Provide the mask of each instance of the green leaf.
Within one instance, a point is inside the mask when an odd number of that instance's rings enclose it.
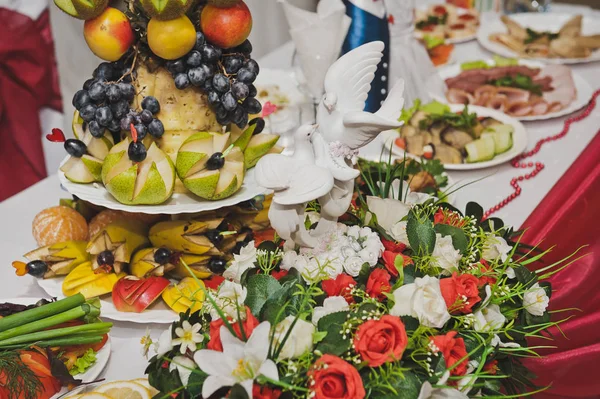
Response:
[[[416,269],[414,263],[403,268],[404,280],[404,285],[414,283],[414,282],[416,275]]]
[[[358,276],[357,277],[357,282],[360,284],[366,284],[371,273],[371,268],[369,264],[365,263],[361,268],[361,269]]]
[[[342,329],[343,325],[347,319],[349,312],[345,311],[343,312],[338,312],[324,316],[318,321],[318,331],[323,331],[328,333],[317,346],[316,349],[324,353],[329,353],[338,356],[340,356],[351,348],[351,339],[343,339]]]
[[[413,211],[411,211],[408,216],[407,229],[407,234],[410,245],[419,255],[429,255],[432,253],[435,246],[436,237],[432,222],[428,219],[423,220],[419,220]]]
[[[460,250],[461,254],[465,254],[468,247],[468,240],[466,235],[462,229],[452,226],[444,224],[438,224],[433,227],[435,231],[443,236],[451,236],[453,245],[455,249]]]
[[[396,283],[394,285],[395,288],[402,286],[404,283],[404,259],[402,256],[398,255],[394,260],[394,266],[398,272],[398,275]]]
[[[475,218],[477,222],[481,221],[483,217],[484,211],[482,207],[478,204],[474,202],[470,202],[466,204],[465,214],[466,216],[470,216]]]
[[[537,275],[533,272],[529,271],[526,267],[522,266],[514,267],[515,275],[518,281],[523,284],[528,288],[534,285],[538,280]]]
[[[415,331],[419,326],[419,321],[418,319],[411,316],[402,316],[400,317],[405,326],[406,331]]]
[[[239,384],[235,384],[231,389],[228,396],[229,399],[249,399],[249,397],[245,389]]]
[[[419,395],[422,383],[416,375],[410,371],[404,371],[402,376],[391,375],[389,381],[389,386],[394,390],[386,389],[380,385],[377,390],[370,396],[380,399],[413,399],[418,397]]]
[[[327,331],[318,331],[313,334],[313,344],[316,344],[322,341],[327,335],[328,334]]]
[[[533,315],[526,310],[524,310],[525,322],[526,325],[531,326],[545,324],[550,322],[550,315],[547,311],[541,316],[537,316]]]
[[[539,283],[540,287],[541,287],[545,290],[546,294],[550,300],[552,294],[552,290],[551,283],[547,281],[544,281]]]
[[[265,303],[269,298],[271,296],[281,289],[280,283],[273,277],[269,275],[259,274],[257,275],[249,276],[247,283],[247,295],[245,303],[250,309],[253,315],[257,316],[260,314],[261,310]]]
[[[293,309],[297,307],[300,301],[300,297],[294,294],[298,289],[296,286],[296,282],[292,280],[287,282],[265,302],[261,310],[259,319],[268,321],[273,325],[275,325],[292,313]]]
[[[194,369],[190,376],[188,383],[187,390],[191,397],[201,397],[202,386],[208,375],[199,369]]]

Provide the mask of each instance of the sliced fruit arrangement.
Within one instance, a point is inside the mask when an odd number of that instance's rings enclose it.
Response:
[[[112,297],[113,303],[118,310],[124,312],[133,312],[140,313],[145,310],[160,297],[163,292],[170,284],[169,280],[163,277],[153,276],[145,278],[139,278],[131,276],[127,276],[119,280],[112,289]]]
[[[92,265],[94,270],[101,268],[118,273],[122,272],[126,263],[129,263],[134,252],[139,249],[149,245],[149,241],[147,237],[148,229],[146,225],[141,222],[133,220],[118,220],[108,225],[98,233],[90,240],[86,250],[92,257]]]
[[[87,241],[68,241],[61,243],[41,247],[24,255],[30,262],[23,267],[22,265],[12,265],[16,268],[21,268],[21,274],[27,273],[33,276],[38,277],[48,278],[60,275],[66,275],[80,264],[89,260],[89,255],[86,251]]]
[[[111,293],[114,286],[120,278],[124,277],[125,273],[118,274],[104,270],[94,270],[91,262],[86,262],[78,266],[65,277],[62,286],[62,291],[65,296],[80,294],[89,299]]]
[[[105,10],[108,5],[109,0],[53,0],[57,7],[69,15],[76,18],[85,20],[94,18],[101,14]]]
[[[229,133],[219,133],[201,132],[193,135],[184,142],[178,153],[176,163],[176,170],[185,187],[193,193],[202,198],[210,200],[217,200],[229,197],[239,190],[243,182],[245,170],[243,153],[240,148],[231,144]]]
[[[102,180],[107,190],[120,202],[126,204],[161,204],[170,198],[173,192],[175,181],[175,169],[169,157],[152,142],[147,150],[142,142],[136,140],[132,141],[127,138],[112,148],[104,163],[102,170]]]
[[[449,106],[436,102],[422,105],[419,101],[411,109],[403,110],[401,118],[405,124],[399,129],[400,137],[395,140],[395,145],[413,155],[427,159],[438,159],[444,164],[456,164],[488,161],[512,148],[512,135],[514,128],[491,117],[485,117],[479,118],[476,113],[470,112],[467,105],[461,112],[451,112]]]
[[[125,381],[117,381],[105,383],[99,386],[95,387],[91,391],[81,395],[79,398],[84,399],[151,399],[153,396],[153,390],[147,386],[148,384],[138,379],[139,380]]]
[[[184,312],[190,309],[192,313],[201,310],[204,299],[203,282],[190,277],[185,277],[178,283],[168,288],[162,293],[162,297],[168,306],[178,313]]]
[[[29,398],[48,399],[58,393],[63,385],[71,389],[83,383],[77,377],[96,363],[96,353],[102,349],[107,341],[112,324],[99,321],[100,310],[98,301],[86,301],[83,295],[78,294],[55,302],[42,299],[33,305],[23,305],[19,303],[1,303],[3,311],[0,321],[0,357],[2,361],[0,372],[0,398]]]

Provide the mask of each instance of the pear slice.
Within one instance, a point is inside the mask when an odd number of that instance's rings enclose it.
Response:
[[[229,133],[222,134],[202,132],[190,137],[181,147],[177,159],[177,172],[185,187],[193,193],[202,198],[210,200],[217,200],[229,197],[239,190],[243,182],[244,174],[244,155],[240,148],[230,144],[231,137]],[[207,169],[207,161],[216,153],[224,153],[224,162],[222,167],[218,169]]]
[[[60,169],[64,173],[66,178],[75,183],[83,184],[101,181],[101,172],[103,164],[103,161],[89,155],[83,155],[81,158],[71,157],[66,162]]]
[[[275,145],[279,139],[279,135],[267,133],[261,133],[251,137],[244,151],[245,165],[247,169],[254,167],[260,158],[269,152]]]
[[[175,182],[175,168],[170,158],[152,142],[147,151],[147,155],[144,161],[137,163],[130,160],[126,152],[130,143],[130,139],[126,139],[112,148],[105,160],[101,175],[103,183],[107,189],[119,202],[130,205],[141,204],[161,204],[171,197]]]

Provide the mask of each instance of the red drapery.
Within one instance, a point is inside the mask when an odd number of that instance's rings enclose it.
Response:
[[[538,399],[595,399],[600,398],[600,157],[600,131],[585,150],[524,223],[523,228],[527,229],[523,242],[534,245],[543,240],[541,247],[556,244],[555,248],[545,259],[544,264],[548,265],[566,257],[582,245],[590,245],[581,252],[589,254],[550,278],[553,289],[551,310],[577,308],[582,311],[553,314],[553,320],[557,321],[569,316],[574,316],[560,326],[566,337],[556,329],[552,329],[555,341],[531,340],[531,345],[554,345],[556,349],[539,350],[544,358],[527,360],[526,364],[539,378],[536,383],[543,386],[552,384],[552,389],[534,396]]]
[[[48,9],[44,11],[36,21],[27,16],[5,8],[0,8],[0,172],[0,202],[47,176],[42,145],[42,135],[39,117],[40,110],[44,107],[50,107],[59,111],[62,109]]]

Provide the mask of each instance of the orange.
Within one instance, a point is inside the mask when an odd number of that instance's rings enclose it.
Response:
[[[84,241],[88,239],[88,227],[85,219],[78,211],[66,206],[55,206],[44,210],[37,214],[34,219],[32,225],[32,233],[39,246],[45,246],[72,240],[79,240]]]

